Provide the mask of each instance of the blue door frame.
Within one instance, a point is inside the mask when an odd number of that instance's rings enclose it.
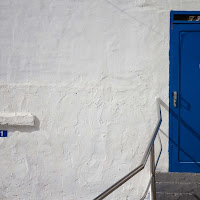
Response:
[[[174,20],[174,15],[200,15],[200,11],[171,11],[170,16],[170,51],[169,53],[170,63],[169,94],[169,163],[169,172],[191,172],[200,173],[200,21],[182,21]],[[177,106],[174,105],[174,92],[177,91]],[[199,65],[198,62],[198,58],[199,56]]]

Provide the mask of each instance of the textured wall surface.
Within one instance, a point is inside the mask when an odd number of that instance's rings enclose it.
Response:
[[[139,164],[157,119],[155,98],[160,96],[167,108],[168,103],[169,51],[169,13],[171,9],[178,10],[196,10],[199,0],[97,0],[36,0],[32,1],[22,0],[14,1],[0,0],[0,92],[1,96],[0,113],[15,113],[19,112],[32,113],[35,117],[35,126],[0,126],[0,128],[8,130],[8,138],[0,138],[0,199],[7,200],[85,200],[92,199],[109,186]],[[137,199],[141,196],[148,181],[149,168],[147,168],[113,194],[106,198],[115,200],[128,199]],[[161,135],[163,142],[163,152],[158,169],[162,171],[168,171],[168,110],[163,108],[163,124],[161,128]]]

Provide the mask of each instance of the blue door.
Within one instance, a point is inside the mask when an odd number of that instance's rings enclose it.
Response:
[[[173,172],[200,172],[200,12],[178,12],[172,11],[171,14],[170,39],[170,66],[169,101],[170,107],[169,112],[170,116],[169,133],[170,138],[169,147],[169,169]]]

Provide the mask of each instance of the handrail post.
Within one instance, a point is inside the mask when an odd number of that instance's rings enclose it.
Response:
[[[151,152],[150,161],[151,169],[152,177],[151,192],[151,200],[156,200],[156,188],[155,173],[155,157],[154,144],[153,144]]]

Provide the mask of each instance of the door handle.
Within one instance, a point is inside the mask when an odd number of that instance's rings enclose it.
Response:
[[[174,100],[174,106],[176,109],[177,105],[177,91],[174,91],[174,96],[173,94]]]

